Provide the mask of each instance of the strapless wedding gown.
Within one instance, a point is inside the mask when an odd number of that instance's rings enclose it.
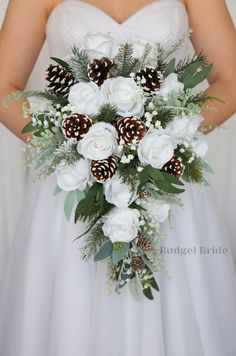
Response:
[[[63,193],[54,198],[52,193],[56,184],[55,177],[51,178],[33,183],[29,180],[24,206],[1,285],[0,304],[0,356],[7,356],[236,356],[236,289],[235,274],[230,251],[223,227],[214,209],[209,189],[202,191],[197,187],[187,186],[186,192],[182,196],[185,208],[176,208],[173,213],[172,227],[164,226],[166,237],[161,241],[169,278],[162,274],[157,274],[161,292],[155,294],[155,301],[144,300],[136,302],[126,288],[121,295],[109,294],[107,288],[106,266],[102,263],[85,262],[80,259],[80,248],[83,242],[72,243],[73,239],[86,228],[84,224],[65,221],[63,209]],[[75,43],[79,45],[88,31],[110,33],[121,42],[139,38],[159,42],[162,46],[167,48],[181,38],[188,30],[188,17],[184,6],[179,0],[159,0],[145,6],[120,25],[96,7],[81,1],[66,0],[55,8],[49,17],[46,29],[48,42],[51,55],[63,57],[69,53],[71,46]],[[200,248],[222,248],[221,253],[204,253]],[[187,44],[175,54],[180,58],[187,55]],[[182,248],[190,248],[186,256],[181,254]]]

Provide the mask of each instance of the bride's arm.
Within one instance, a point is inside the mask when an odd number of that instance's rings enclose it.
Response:
[[[43,0],[10,0],[6,16],[0,34],[0,121],[22,140],[26,140],[27,136],[21,134],[21,129],[26,125],[26,120],[22,118],[21,109],[22,104],[26,99],[11,102],[7,109],[3,107],[2,100],[10,93],[16,90],[20,90],[24,89],[25,85],[35,63],[45,39],[45,31],[46,21],[53,5],[53,1]]]
[[[202,113],[205,119],[201,125],[220,125],[230,117],[236,110],[236,32],[231,18],[224,0],[186,0],[186,5],[189,16],[190,26],[193,30],[192,37],[192,42],[197,54],[202,50],[207,56],[209,62],[213,63],[213,68],[209,78],[209,88],[204,92],[208,95],[217,97],[222,99],[226,102],[223,104],[218,102],[210,103],[209,104],[216,107],[218,111],[203,111]]]

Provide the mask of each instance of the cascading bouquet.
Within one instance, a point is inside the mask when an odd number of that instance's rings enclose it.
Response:
[[[203,159],[207,149],[207,143],[203,135],[198,129],[202,119],[201,112],[203,103],[216,98],[207,97],[201,92],[194,92],[193,88],[207,77],[213,65],[207,63],[203,54],[195,55],[176,62],[175,58],[169,59],[181,43],[175,44],[168,52],[155,43],[131,42],[116,45],[114,39],[109,35],[87,33],[85,40],[86,45],[82,49],[74,46],[70,55],[63,59],[51,57],[55,64],[51,63],[47,69],[47,88],[43,91],[25,91],[12,95],[16,98],[28,96],[30,104],[23,105],[23,115],[32,119],[24,128],[22,133],[33,132],[26,145],[31,152],[30,161],[34,163],[39,177],[46,177],[54,173],[58,176],[54,196],[62,191],[66,192],[64,208],[67,219],[75,212],[75,224],[79,219],[87,223],[87,228],[83,235],[85,242],[82,252],[82,259],[106,260],[109,279],[115,283],[115,289],[118,293],[127,283],[136,299],[144,295],[153,300],[152,288],[159,290],[153,273],[161,269],[162,260],[158,247],[158,239],[163,236],[160,224],[169,218],[172,205],[182,205],[178,195],[184,191],[184,181],[205,184],[204,170],[211,170]]]

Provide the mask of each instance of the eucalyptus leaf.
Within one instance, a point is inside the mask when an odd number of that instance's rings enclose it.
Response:
[[[136,276],[130,280],[129,285],[129,289],[133,297],[138,301],[142,299],[143,297],[143,289],[141,283],[139,279],[136,274]]]
[[[112,260],[115,265],[125,257],[129,249],[129,243],[123,242],[118,242],[113,244]]]
[[[175,66],[175,61],[176,61],[174,57],[169,63],[167,63],[165,70],[165,75],[166,77],[170,74],[174,72]]]
[[[198,72],[195,75],[187,77],[183,80],[181,80],[184,84],[185,89],[189,88],[193,88],[194,87],[200,83],[207,78],[213,66],[213,64],[209,64],[209,65]]]
[[[58,185],[57,185],[54,190],[53,195],[54,196],[58,195],[62,190]]]
[[[99,251],[95,254],[94,259],[95,262],[106,259],[106,258],[111,256],[112,254],[113,249],[113,245],[111,241],[110,240],[103,244],[103,245]]]
[[[76,192],[72,191],[68,193],[65,200],[64,205],[64,209],[65,215],[67,220],[70,220],[70,218],[73,208],[75,200],[75,193]]]
[[[83,191],[79,191],[78,188],[75,192],[76,196],[76,200],[78,204],[82,199],[84,199],[86,195],[85,194]]]
[[[160,291],[159,286],[157,284],[156,280],[153,278],[151,278],[150,281],[151,286],[158,291]]]

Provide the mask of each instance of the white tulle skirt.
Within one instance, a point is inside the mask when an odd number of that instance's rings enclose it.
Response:
[[[1,283],[0,304],[0,356],[7,356],[236,356],[236,281],[230,248],[220,219],[214,210],[209,188],[202,191],[197,187],[188,186],[182,197],[184,201],[184,208],[178,207],[174,210],[171,226],[164,226],[166,237],[160,241],[168,275],[157,273],[156,277],[160,287],[160,293],[154,292],[155,297],[153,301],[146,299],[135,301],[126,288],[119,296],[113,292],[109,294],[105,264],[91,261],[82,261],[80,248],[83,244],[83,240],[72,243],[73,239],[85,230],[85,224],[65,221],[63,209],[64,192],[53,198],[55,177],[29,184],[24,206]]]

